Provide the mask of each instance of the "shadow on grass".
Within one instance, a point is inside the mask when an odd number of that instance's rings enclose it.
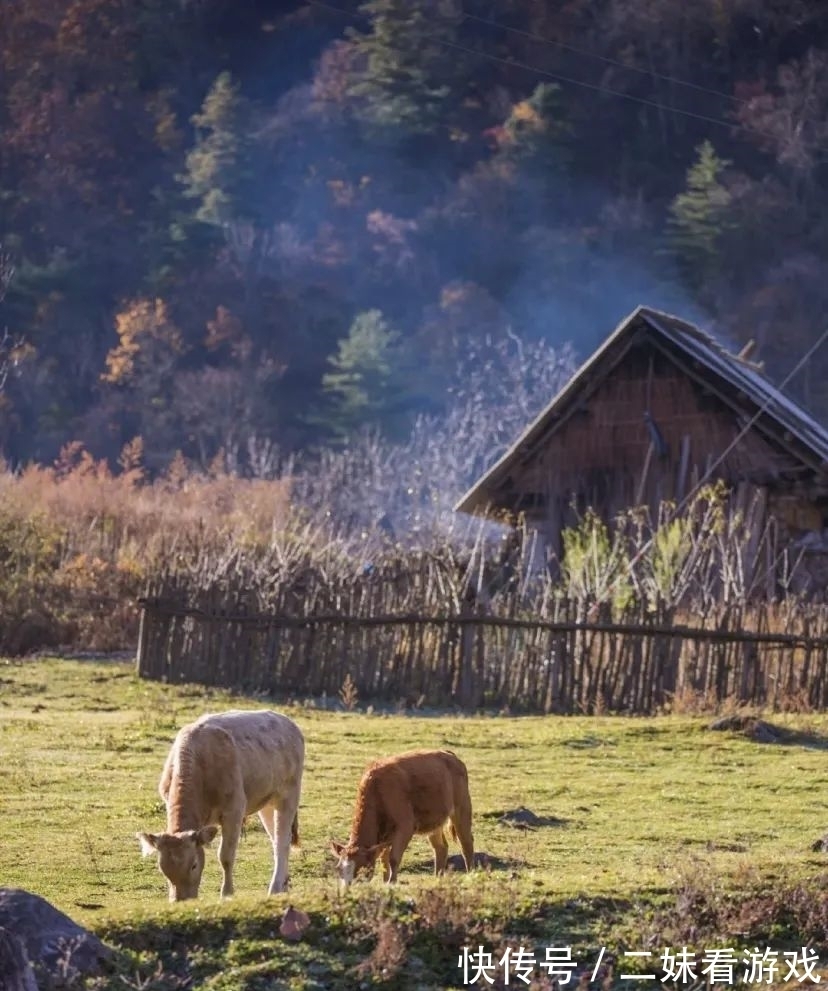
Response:
[[[780,742],[787,745],[796,745],[815,750],[824,751],[828,750],[828,737],[815,733],[790,731]]]
[[[314,899],[316,906],[300,905],[311,920],[300,941],[288,941],[278,934],[282,906],[269,902],[249,907],[179,913],[160,913],[158,917],[100,923],[98,933],[131,959],[124,971],[124,985],[162,991],[199,987],[254,991],[266,987],[289,987],[295,980],[303,987],[347,991],[367,986],[411,991],[459,986],[461,978],[458,961],[463,948],[480,946],[495,953],[515,940],[539,954],[554,929],[557,945],[573,945],[582,960],[595,954],[597,934],[607,920],[621,918],[633,910],[632,901],[604,898],[553,899],[539,894],[530,900],[517,896],[514,886],[469,886],[447,881],[412,893],[373,884],[342,898]]]

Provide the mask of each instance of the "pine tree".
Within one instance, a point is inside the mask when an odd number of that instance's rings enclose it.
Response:
[[[223,72],[216,79],[204,100],[201,111],[192,117],[196,132],[196,142],[186,159],[186,173],[182,178],[187,196],[200,200],[196,219],[221,226],[240,219],[249,219],[252,206],[256,201],[253,188],[256,170],[255,161],[256,157],[254,115],[252,106],[241,94],[238,86],[228,72]]]
[[[329,413],[323,422],[342,440],[363,426],[380,426],[386,433],[395,434],[404,422],[406,408],[405,361],[399,333],[390,326],[379,309],[372,309],[358,314],[352,323],[347,337],[339,341],[337,352],[327,359],[333,370],[325,374],[322,381],[323,393],[327,396]]]
[[[456,29],[461,19],[452,0],[368,0],[359,10],[372,19],[372,31],[366,34],[349,32],[358,57],[353,61],[357,67],[347,92],[355,104],[355,115],[373,129],[386,135],[395,131],[412,137],[433,134],[447,126],[451,116],[451,101],[456,99],[456,91],[462,75],[457,52],[444,44],[456,40]]]
[[[671,250],[692,286],[702,286],[719,266],[722,237],[731,227],[729,212],[731,194],[720,178],[731,162],[719,158],[710,142],[706,141],[697,148],[698,158],[687,172],[687,190],[676,197],[671,205],[668,223],[668,239]]]

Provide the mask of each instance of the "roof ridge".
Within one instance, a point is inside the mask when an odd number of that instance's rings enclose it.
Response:
[[[457,503],[454,509],[467,511],[493,481],[507,472],[511,461],[538,443],[543,435],[552,425],[562,404],[568,402],[594,370],[639,320],[649,325],[653,332],[681,349],[706,369],[705,373],[722,378],[734,392],[738,392],[771,418],[784,431],[788,431],[809,454],[812,460],[828,465],[828,430],[800,403],[785,394],[764,372],[762,367],[731,352],[712,334],[681,318],[645,305],[638,305],[615,329],[578,369],[544,408],[540,410],[504,453],[477,479]]]

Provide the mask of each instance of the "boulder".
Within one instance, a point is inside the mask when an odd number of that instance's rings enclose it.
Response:
[[[104,962],[113,958],[114,952],[96,937],[38,895],[20,889],[0,888],[0,929],[15,939],[37,973],[43,972],[54,982],[69,982],[81,977],[92,976],[100,973]],[[33,985],[9,984],[9,988],[29,990]],[[14,953],[14,942],[10,938],[7,945],[7,953]]]
[[[13,933],[4,928],[0,928],[0,991],[38,991],[32,967],[21,939]]]
[[[786,737],[785,731],[754,716],[740,714],[722,717],[715,720],[708,725],[710,730],[738,732],[757,742],[764,743],[776,743],[783,742]]]

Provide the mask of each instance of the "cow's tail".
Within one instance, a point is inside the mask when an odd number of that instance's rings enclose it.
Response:
[[[456,842],[458,841],[458,835],[453,822],[449,822],[449,830],[451,838]]]
[[[298,809],[294,816],[291,829],[291,848],[297,851],[300,847],[299,822]]]

